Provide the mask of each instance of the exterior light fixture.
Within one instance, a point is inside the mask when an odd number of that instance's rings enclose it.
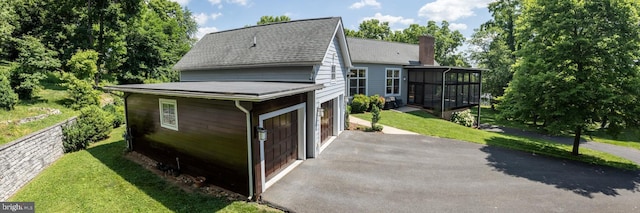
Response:
[[[318,108],[318,114],[320,117],[324,117],[324,109],[322,108]]]
[[[258,133],[258,137],[260,141],[266,141],[267,139],[267,130],[261,127],[258,127],[257,131]]]

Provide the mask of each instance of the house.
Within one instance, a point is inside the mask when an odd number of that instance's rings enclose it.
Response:
[[[481,69],[441,66],[435,61],[435,38],[431,36],[420,36],[418,45],[359,38],[347,38],[353,66],[349,70],[347,84],[348,89],[347,96],[351,97],[356,94],[364,94],[368,96],[377,94],[386,98],[393,97],[401,105],[412,105],[422,107],[445,118],[449,118],[452,112],[479,105],[481,82]],[[444,86],[444,93],[441,91]]]
[[[479,70],[438,66],[433,59],[433,37],[422,37],[420,46],[360,39],[346,39],[341,18],[331,17],[259,25],[207,34],[173,67],[180,72],[180,82],[152,84],[140,84],[111,86],[106,89],[124,92],[128,149],[145,155],[169,167],[194,176],[204,176],[208,182],[254,199],[305,159],[317,157],[344,129],[344,119],[347,97],[356,93],[379,94],[430,109],[454,109],[475,105],[475,91],[479,92]],[[445,88],[445,92],[440,94],[440,88]]]
[[[271,185],[303,160],[318,156],[344,128],[344,119],[346,80],[346,70],[352,66],[341,18],[331,17],[254,26],[207,34],[173,67],[180,71],[180,82],[171,83],[124,85],[107,87],[109,90],[124,91],[129,149],[143,154],[157,161],[195,176],[205,176],[209,182],[255,199]]]

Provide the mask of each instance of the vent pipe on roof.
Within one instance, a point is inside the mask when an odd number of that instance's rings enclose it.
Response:
[[[419,58],[420,64],[425,65],[434,65],[435,63],[435,37],[428,35],[424,35],[419,37]]]
[[[253,38],[253,43],[252,47],[256,47],[257,43],[257,40],[255,35]]]

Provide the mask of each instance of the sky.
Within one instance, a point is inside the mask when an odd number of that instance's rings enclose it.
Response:
[[[468,39],[472,34],[474,29],[479,27],[483,23],[490,19],[490,15],[487,9],[487,5],[494,0],[349,0],[220,0],[172,0],[189,9],[192,13],[199,27],[196,37],[201,38],[207,33],[239,28],[249,25],[255,25],[262,15],[277,16],[284,15],[288,16],[293,20],[337,16],[342,17],[344,28],[357,30],[358,26],[363,20],[374,19],[389,23],[392,30],[400,30],[406,28],[411,24],[425,25],[430,19],[439,23],[443,20],[448,20],[451,30],[458,30]]]

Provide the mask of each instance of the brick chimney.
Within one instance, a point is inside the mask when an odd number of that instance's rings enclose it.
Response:
[[[435,57],[435,37],[434,37],[430,35],[423,35],[419,37],[419,60],[422,65],[430,65],[430,66],[434,65]]]

